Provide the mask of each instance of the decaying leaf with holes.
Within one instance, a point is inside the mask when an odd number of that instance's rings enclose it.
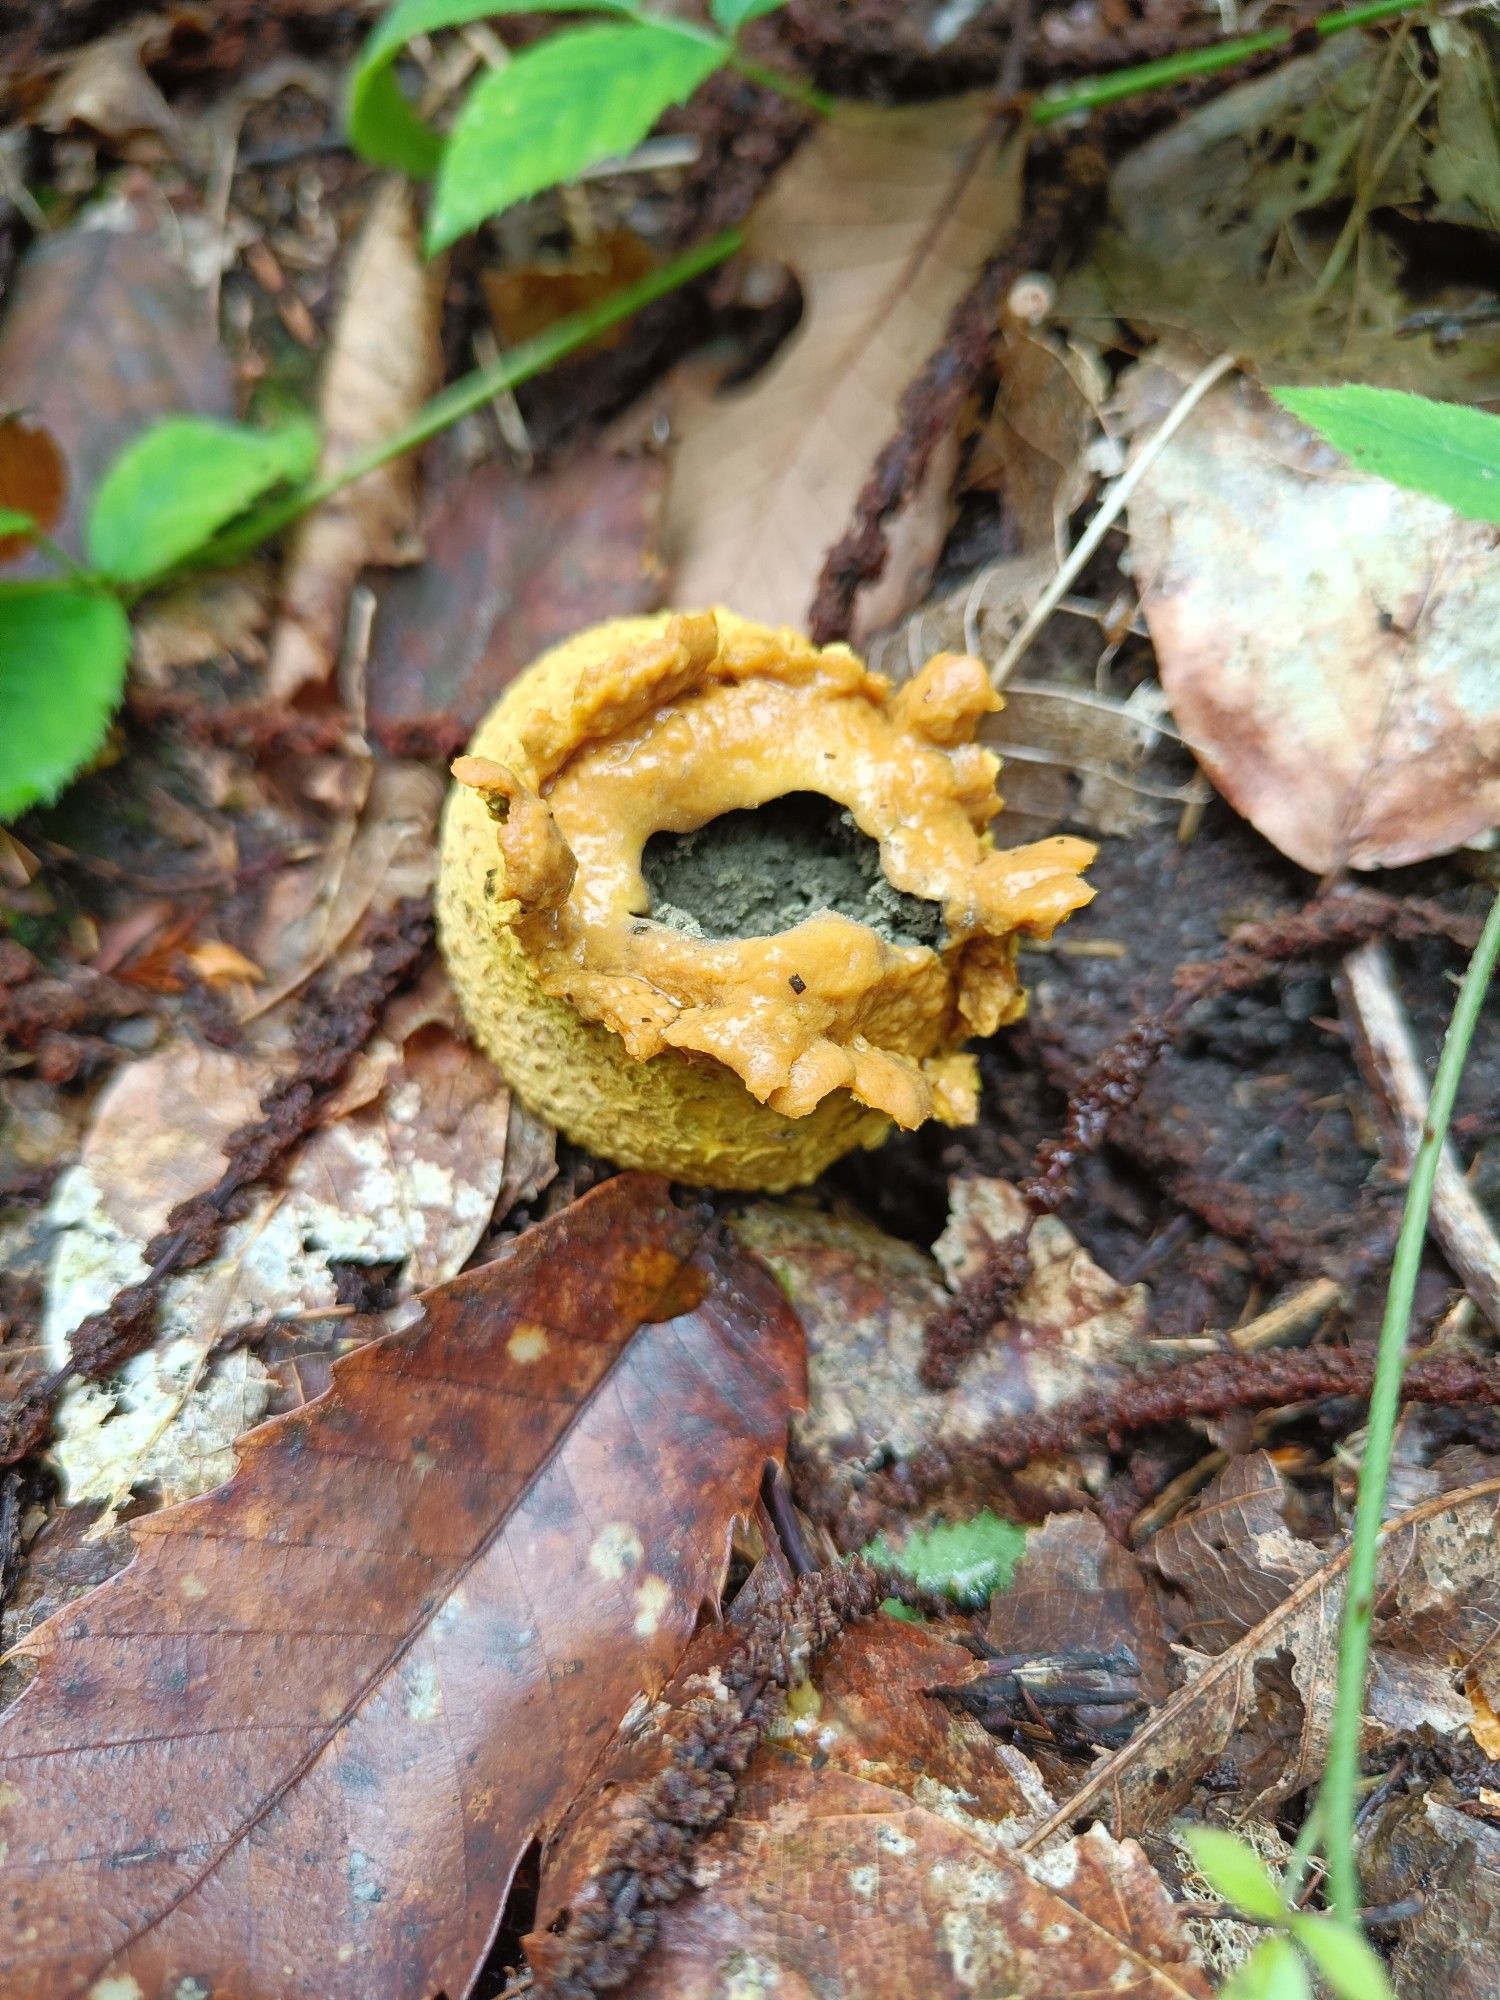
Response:
[[[491,1066],[462,1036],[451,995],[435,970],[420,989],[392,1003],[377,1035],[318,1125],[294,1154],[281,1185],[255,1196],[211,1261],[171,1278],[164,1289],[159,1340],[102,1384],[74,1384],[58,1405],[53,1455],[69,1504],[92,1499],[118,1506],[136,1486],[151,1486],[164,1501],[187,1499],[218,1484],[233,1472],[232,1443],[264,1414],[271,1382],[259,1358],[243,1349],[212,1358],[239,1331],[282,1314],[333,1307],[338,1297],[332,1261],[393,1266],[392,1303],[452,1278],[475,1248],[506,1186],[510,1095]],[[176,1040],[118,1073],[100,1099],[79,1160],[55,1188],[48,1216],[55,1235],[43,1331],[51,1366],[66,1367],[71,1330],[148,1270],[147,1247],[175,1204],[216,1183],[230,1133],[251,1121],[277,1072],[263,1060]]]
[[[801,1333],[767,1276],[718,1242],[704,1212],[677,1208],[660,1181],[624,1175],[522,1238],[510,1256],[427,1294],[419,1322],[341,1361],[325,1398],[252,1434],[235,1480],[207,1497],[138,1520],[133,1565],[24,1639],[38,1675],[0,1726],[0,1838],[6,1842],[6,2000],[133,1992],[159,2000],[193,1986],[255,2000],[415,2000],[466,1993],[485,1955],[518,1857],[570,1801],[633,1700],[661,1689],[723,1581],[734,1518],[749,1509],[804,1388]]]
[[[976,1115],[977,1068],[963,1046],[1025,1010],[1015,962],[1020,934],[1044,936],[1092,895],[1079,877],[1094,849],[1068,836],[1002,851],[989,838],[997,760],[972,740],[995,699],[980,662],[940,653],[898,691],[843,646],[825,648],[722,611],[610,621],[545,654],[502,698],[476,735],[446,812],[438,906],[443,946],[471,1026],[520,1096],[574,1139],[617,1161],[716,1186],[782,1189],[811,1179],[841,1153],[932,1117],[963,1124]]]
[[[829,1648],[750,1761],[730,1817],[700,1844],[693,1869],[697,1889],[658,1914],[655,1946],[629,1986],[641,2000],[708,2000],[729,1990],[816,1992],[826,2000],[895,2000],[919,1991],[935,1998],[1004,1993],[1018,2000],[1072,2000],[1105,1992],[1142,2000],[1206,2000],[1210,1985],[1175,1917],[1168,1894],[1139,1849],[1096,1830],[1025,1861],[1015,1847],[1047,1809],[1047,1791],[1034,1767],[930,1691],[965,1683],[978,1670],[972,1656],[920,1627],[880,1616],[848,1628]],[[598,1895],[597,1857],[632,1806],[631,1787],[658,1757],[671,1714],[652,1714],[606,1761],[598,1788],[545,1863],[536,1926],[527,1948],[544,1976],[559,1945],[551,1927]],[[690,1658],[673,1692],[678,1704],[714,1712],[714,1660]]]

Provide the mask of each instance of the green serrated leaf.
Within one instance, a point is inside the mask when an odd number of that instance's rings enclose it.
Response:
[[[1306,1969],[1295,1948],[1285,1936],[1277,1935],[1264,1940],[1220,1991],[1218,2000],[1313,2000],[1311,1983]]]
[[[414,37],[509,14],[550,11],[595,12],[632,16],[636,10],[628,0],[398,0],[368,38],[352,75],[346,121],[353,148],[371,161],[423,179],[435,172],[442,154],[441,137],[416,115],[395,77],[394,66],[402,50]]]
[[[1272,1920],[1283,1920],[1289,1912],[1281,1886],[1265,1863],[1244,1840],[1224,1829],[1198,1824],[1180,1824],[1178,1831],[1200,1873],[1222,1899],[1248,1914]]]
[[[899,1548],[892,1548],[882,1535],[862,1552],[870,1559],[896,1570],[924,1588],[947,1591],[959,1604],[982,1604],[996,1590],[1006,1586],[1025,1547],[1026,1529],[985,1510],[967,1522],[941,1523],[910,1533]]]
[[[428,227],[429,250],[441,249],[488,217],[541,190],[570,180],[596,162],[627,152],[645,137],[665,109],[686,98],[727,59],[729,44],[687,26],[633,24],[586,27],[557,35],[519,55],[503,69],[493,71],[476,86],[458,116],[440,167]]]
[[[33,516],[22,511],[8,508],[0,508],[0,537],[15,535],[29,535],[35,530],[36,524]]]
[[[710,12],[717,25],[731,34],[752,21],[764,17],[785,4],[785,0],[711,0]]]
[[[102,593],[38,582],[0,586],[0,823],[36,804],[51,800],[103,745],[110,719],[122,697],[130,640],[129,623],[117,599]]]
[[[90,510],[84,537],[88,556],[98,570],[115,581],[137,583],[150,580],[194,552],[270,487],[308,477],[317,462],[319,442],[316,426],[304,421],[265,431],[191,417],[173,417],[153,425],[117,455],[101,481]]]
[[[1293,1918],[1291,1932],[1338,2000],[1394,2000],[1393,1991],[1384,1963],[1361,1931],[1329,1915],[1305,1914]]]
[[[1344,387],[1273,391],[1275,400],[1359,467],[1396,485],[1434,497],[1466,518],[1500,524],[1500,416],[1458,404],[1439,402],[1404,392],[1350,384]]]

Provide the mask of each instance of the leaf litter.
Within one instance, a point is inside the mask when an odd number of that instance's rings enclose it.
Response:
[[[599,1991],[595,1946],[631,1989],[1207,1993],[1254,1941],[1172,1900],[1204,1893],[1155,1829],[1172,1804],[1220,1820],[1252,1813],[1277,1865],[1321,1756],[1382,1180],[1333,1006],[1314,969],[1272,960],[1188,1017],[1187,1061],[1163,1057],[1166,1116],[1148,1098],[1031,1237],[1029,1270],[958,1360],[952,1388],[921,1384],[924,1334],[1016,1231],[1025,1158],[1063,1120],[1058,1095],[1194,950],[1173,927],[1183,882],[1206,882],[1211,925],[1273,918],[1300,895],[1253,835],[1211,807],[1189,751],[1261,833],[1318,870],[1443,855],[1487,874],[1496,702],[1454,603],[1487,612],[1486,544],[1457,555],[1439,523],[1394,507],[1327,630],[1305,572],[1365,535],[1378,498],[1245,379],[1222,387],[1158,457],[1094,564],[1034,641],[991,735],[1014,814],[1110,834],[1095,928],[1030,966],[1032,1022],[987,1052],[985,1121],[975,1132],[903,1143],[812,1202],[753,1204],[736,1216],[806,1325],[808,1408],[798,1415],[802,1338],[763,1270],[628,1176],[542,1223],[602,1170],[554,1143],[468,1047],[431,979],[391,1003],[291,1154],[232,1214],[210,1260],[163,1283],[156,1341],[64,1400],[54,1441],[61,1511],[27,1464],[0,1476],[6,1636],[75,1599],[5,1673],[43,1659],[0,1744],[56,1727],[46,1782],[74,1787],[79,1837],[2,1791],[31,1885],[86,1955],[78,1990],[492,1991],[519,1957]],[[755,254],[790,262],[804,290],[798,331],[747,384],[690,405],[665,460],[585,434],[573,458],[495,458],[490,413],[389,481],[287,576],[273,645],[319,726],[266,702],[267,576],[145,607],[134,667],[188,720],[154,774],[163,853],[190,837],[221,871],[205,929],[171,894],[102,896],[51,821],[5,873],[3,915],[60,970],[3,965],[18,1076],[3,1079],[0,1138],[35,1155],[1,1185],[47,1207],[0,1219],[18,1280],[0,1286],[0,1335],[48,1279],[50,1358],[65,1363],[69,1319],[139,1277],[173,1204],[212,1187],[236,1127],[294,1060],[297,1020],[312,982],[357,966],[362,925],[425,891],[441,790],[429,746],[461,739],[507,677],[579,623],[687,588],[798,620],[950,315],[1016,221],[1015,173],[995,152],[950,215],[954,156],[985,117],[979,107],[840,114],[805,146],[751,220]],[[947,420],[920,490],[904,493],[883,589],[856,607],[878,664],[899,677],[936,644],[998,660],[1119,470],[1180,391],[1188,334],[1273,380],[1345,374],[1490,398],[1496,392],[1483,289],[1455,247],[1490,243],[1496,220],[1491,27],[1471,14],[1381,39],[1343,38],[1163,123],[1116,163],[1103,230],[1069,245],[1073,268],[1019,276],[990,347],[997,386]],[[1440,1406],[1403,1421],[1398,1517],[1389,1522],[1365,1750],[1382,1795],[1360,1830],[1367,1896],[1425,1898],[1385,1939],[1402,1996],[1486,1991],[1485,1912],[1494,1898],[1493,1438],[1488,1352],[1432,1259],[1425,1323],[1442,1328],[1411,1379]],[[325,369],[325,410],[351,450],[398,422],[435,377],[436,306],[397,197],[349,198],[310,127],[260,163],[274,98],[236,112],[220,220],[198,214],[191,156],[208,128],[147,40],[95,45],[145,128],[108,140],[167,190],[144,195],[140,169],[94,220],[122,237],[66,308],[82,320],[122,284],[121,398],[209,410],[241,403],[173,255],[202,271],[206,228],[236,308],[262,285],[270,318],[311,354],[332,256],[367,214],[391,225]],[[1254,1167],[1194,1150],[1193,1058],[1207,1048],[1243,1119],[1279,1125],[1316,1043],[1321,1108],[1304,1178],[1329,1159],[1373,1177],[1304,1255],[1340,1280],[1306,1353],[1238,1352],[1310,1321],[1276,1316],[1282,1199]],[[427,1534],[452,1549],[435,1481],[522,1493],[512,1545],[563,1628],[518,1688],[523,1609],[466,1653],[467,1591],[418,1576]],[[630,172],[518,214],[480,246],[481,282],[584,267],[601,217],[652,238],[664,184]],[[4,325],[72,473],[72,506],[96,476],[77,371],[56,367],[55,305],[25,314],[49,257],[100,257],[68,226],[26,266]],[[904,130],[923,156],[883,257],[846,271],[844,253],[869,242],[818,181],[829,160],[887,166]],[[223,1864],[106,1967],[96,1912],[133,1923],[177,1867],[197,1868],[205,1831],[277,1800]],[[593,1371],[581,1402],[518,1403],[503,1437],[481,1383],[558,1365],[498,1351],[517,1332]],[[694,177],[750,174],[760,141],[715,109],[685,117]],[[874,1618],[859,1568],[797,1567],[882,1534],[889,1577],[932,1622]],[[1450,959],[1428,929],[1391,922],[1428,1047]],[[369,1700],[325,1713],[396,1606],[417,1636]],[[669,1238],[689,1288],[626,1321],[643,1294],[621,1241]],[[752,1386],[712,1408],[682,1353],[661,1357],[671,1328]],[[69,986],[99,934],[144,1015]],[[467,1426],[418,1378],[435,1346],[461,1347]],[[605,405],[647,351],[632,329],[588,358]],[[1457,1131],[1479,1198],[1489,1191],[1482,1085]],[[884,47],[865,6],[795,34]],[[64,1878],[91,1866],[101,1824],[130,1868],[67,1894]],[[117,827],[131,760],[79,796]],[[209,1550],[208,1597],[179,1602],[160,1582]],[[255,389],[266,352],[233,320],[238,387]],[[744,1524],[792,1421],[791,1478]],[[176,1814],[177,1847],[100,1804]],[[83,1603],[139,1516],[135,1566]],[[1447,912],[1473,914],[1454,864],[1433,860]],[[1088,22],[1039,26],[1087,68]],[[675,582],[657,563],[656,511],[666,481]],[[329,1732],[308,1765],[268,1776],[284,1747]],[[478,300],[460,267],[446,310],[468,330]],[[511,1866],[542,1840],[540,1905]],[[143,701],[132,752],[160,755]]]

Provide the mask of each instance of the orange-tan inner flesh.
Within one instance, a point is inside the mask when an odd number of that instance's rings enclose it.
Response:
[[[1087,842],[1059,837],[1012,851],[995,850],[985,829],[999,806],[996,758],[970,740],[981,715],[999,704],[979,661],[941,654],[898,692],[839,646],[821,652],[802,639],[700,614],[671,619],[662,638],[625,646],[584,671],[563,714],[551,709],[521,727],[508,765],[461,759],[456,774],[481,788],[495,816],[514,933],[542,988],[619,1034],[631,1056],[645,1059],[668,1047],[713,1058],[736,1072],[756,1099],[798,1117],[839,1087],[910,1128],[930,1115],[972,1116],[972,1088],[952,1053],[972,1033],[988,1034],[1024,1007],[1013,961],[1017,933],[1043,937],[1093,894],[1079,876],[1094,852]],[[945,934],[940,949],[890,943],[851,917],[825,911],[773,936],[708,940],[652,921],[641,859],[652,834],[691,832],[726,814],[809,791],[837,802],[879,847],[882,872],[893,887],[941,906]]]

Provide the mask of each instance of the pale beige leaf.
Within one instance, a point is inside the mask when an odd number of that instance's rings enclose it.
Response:
[[[1410,864],[1450,850],[1500,821],[1500,531],[1351,468],[1245,381],[1216,387],[1152,464],[1129,506],[1133,570],[1175,721],[1207,773],[1231,804],[1285,854],[1313,872]],[[1174,399],[1191,364],[1157,359],[1142,364],[1124,391],[1134,413],[1148,418]]]
[[[353,250],[342,301],[332,335],[320,400],[324,473],[340,469],[409,422],[440,380],[439,323],[442,293],[441,268],[423,260],[413,194],[405,182],[394,177],[380,185]],[[289,551],[280,617],[270,646],[269,691],[284,700],[303,686],[328,679],[338,661],[351,589],[365,564],[399,562],[414,553],[417,467],[410,454],[370,474],[320,507],[299,526]]]
[[[674,576],[674,602],[688,606],[723,604],[773,624],[801,624],[807,616],[825,553],[845,528],[881,448],[895,430],[901,394],[941,342],[951,311],[1014,225],[1019,205],[1020,150],[991,136],[993,104],[977,97],[899,109],[846,105],[829,117],[778,178],[750,224],[749,249],[792,266],[803,287],[803,319],[771,364],[746,386],[713,399],[696,396],[684,411],[668,500],[664,552]]]

